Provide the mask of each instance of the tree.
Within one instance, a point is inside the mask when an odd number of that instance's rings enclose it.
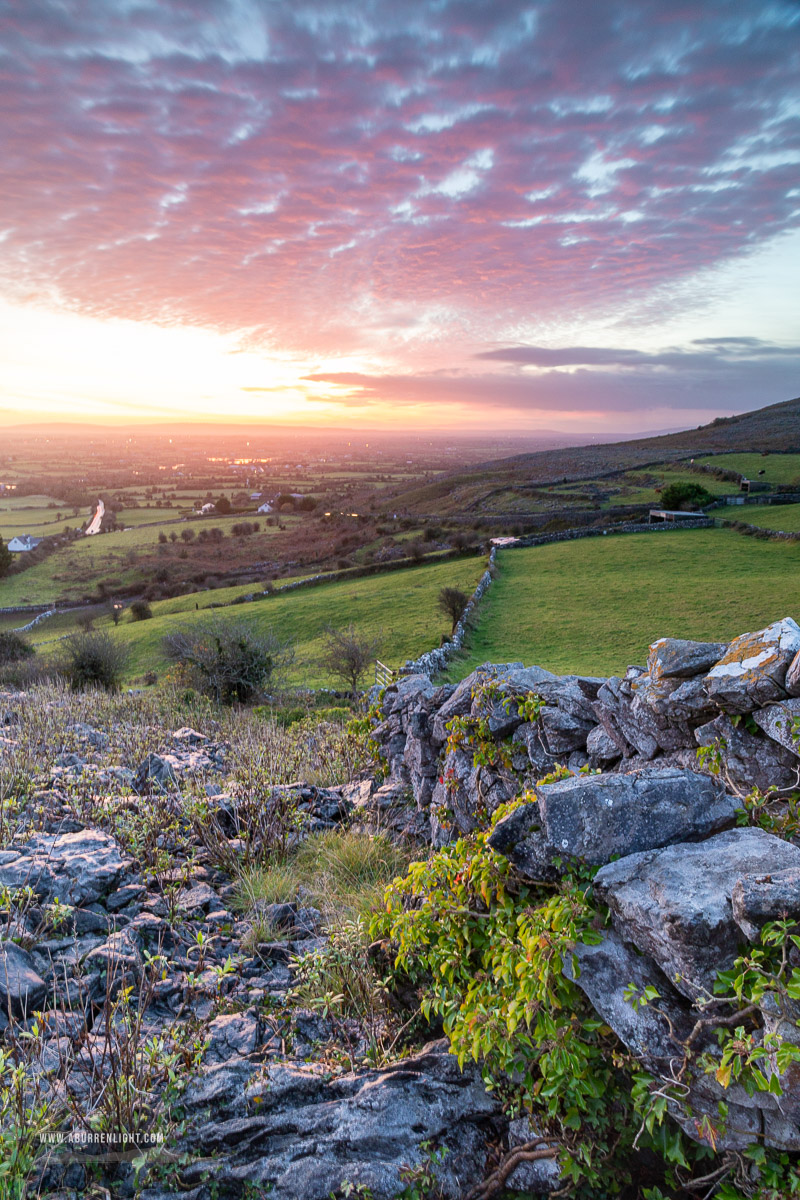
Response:
[[[464,592],[456,588],[447,586],[440,589],[438,596],[438,607],[450,618],[452,625],[451,632],[454,632],[468,604],[469,598]]]
[[[325,627],[326,644],[321,663],[328,671],[346,684],[353,695],[358,692],[360,683],[369,668],[376,658],[381,640],[359,632],[352,623],[345,628]]]
[[[210,695],[220,704],[247,703],[269,686],[273,686],[294,659],[294,649],[291,643],[282,640],[270,630],[263,634],[256,634],[245,622],[227,623],[216,620],[199,629],[188,629],[166,636],[163,646],[168,657],[184,667],[199,689]]]
[[[10,570],[13,560],[13,555],[8,549],[1,537],[0,539],[0,578],[6,577]]]
[[[231,501],[225,496],[221,495],[215,503],[216,511],[220,514],[225,515],[230,513],[232,509]]]
[[[700,484],[686,481],[673,483],[664,488],[661,493],[661,502],[665,509],[679,511],[686,511],[701,508],[713,502],[714,497]]]

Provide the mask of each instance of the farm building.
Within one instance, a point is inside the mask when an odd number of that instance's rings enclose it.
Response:
[[[671,522],[678,523],[682,520],[695,519],[704,515],[703,512],[695,511],[651,509],[649,513],[649,523],[660,522]]]
[[[28,552],[36,548],[43,540],[42,538],[37,538],[30,535],[19,535],[12,538],[7,545],[8,550],[15,553],[22,552]]]

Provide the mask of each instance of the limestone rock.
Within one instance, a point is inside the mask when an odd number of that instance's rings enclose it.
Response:
[[[587,736],[586,749],[590,759],[600,763],[606,763],[618,759],[621,755],[621,751],[617,743],[601,725],[596,725]]]
[[[648,660],[648,671],[653,679],[672,678],[688,678],[708,671],[714,664],[718,662],[727,649],[725,643],[700,642],[670,638],[662,638],[651,644]]]
[[[184,1186],[198,1185],[206,1176],[219,1189],[268,1188],[274,1200],[325,1200],[348,1184],[369,1188],[377,1200],[390,1200],[403,1190],[402,1172],[425,1161],[421,1144],[429,1140],[449,1150],[436,1173],[442,1196],[456,1200],[484,1173],[487,1136],[495,1136],[502,1125],[499,1102],[486,1092],[475,1068],[467,1067],[463,1074],[443,1043],[434,1043],[420,1054],[381,1071],[360,1071],[329,1082],[323,1075],[293,1066],[271,1066],[265,1076],[258,1076],[258,1065],[240,1058],[213,1067],[187,1088],[181,1106],[192,1119],[178,1151],[187,1151],[195,1159],[179,1172]],[[142,1200],[155,1200],[165,1194],[155,1189],[142,1193]]]
[[[30,954],[21,947],[10,941],[0,941],[0,1014],[5,1016],[10,1012],[13,1017],[24,1019],[43,1007],[47,993],[45,982],[36,971],[34,961]]]
[[[563,1183],[557,1156],[519,1163],[507,1178],[505,1187],[514,1192],[522,1192],[539,1196],[548,1194],[557,1190]],[[522,1116],[510,1121],[508,1133],[509,1150],[537,1140],[542,1137],[542,1132],[528,1116]],[[549,1148],[543,1145],[542,1149]]]
[[[773,740],[796,755],[800,756],[800,698],[781,701],[755,712],[753,718],[757,725]]]
[[[546,839],[555,849],[593,864],[607,863],[615,854],[625,855],[695,838],[705,837],[734,823],[736,803],[718,783],[697,772],[669,768],[644,770],[632,775],[613,774],[578,776],[541,786],[537,790],[541,820]]]
[[[0,885],[15,889],[29,884],[42,901],[49,902],[58,897],[62,902],[81,907],[93,903],[115,890],[128,864],[122,858],[114,838],[97,830],[82,830],[58,835],[39,834],[30,839],[21,849],[0,852]]]
[[[800,867],[800,848],[756,828],[742,828],[722,832],[701,843],[686,843],[630,855],[601,868],[593,881],[598,894],[608,902],[616,930],[645,954],[649,954],[680,992],[692,999],[704,992],[711,993],[717,971],[729,969],[744,938],[733,914],[732,897],[734,886],[743,876]]]
[[[653,962],[631,949],[614,930],[604,934],[601,942],[595,945],[576,944],[573,951],[574,963],[568,961],[564,973],[580,987],[596,1011],[614,1031],[627,1048],[637,1055],[651,1071],[664,1071],[680,1051],[679,1042],[690,1035],[693,1023],[690,1007]],[[659,994],[658,1004],[635,1007],[624,998],[626,990],[632,983],[640,994],[648,987],[655,987]],[[670,1022],[676,1039],[670,1035]],[[659,1012],[665,1012],[669,1022]]]
[[[217,1017],[210,1023],[206,1036],[208,1043],[204,1057],[204,1063],[208,1064],[225,1062],[233,1058],[244,1058],[255,1053],[258,1046],[258,1022],[254,1016],[246,1014],[225,1014]]]
[[[709,695],[723,710],[735,713],[744,713],[785,698],[788,694],[785,686],[788,668],[800,650],[800,628],[793,619],[787,617],[757,632],[742,635],[732,642],[725,653],[705,677],[705,685]]]
[[[710,746],[718,742],[723,743],[722,753],[726,769],[735,785],[745,793],[755,787],[763,791],[774,785],[780,789],[789,788],[797,784],[797,759],[794,754],[769,737],[751,733],[742,722],[736,726],[728,715],[722,714],[695,730],[695,738],[699,746]]]
[[[558,707],[547,705],[541,709],[540,720],[548,751],[555,756],[567,754],[574,749],[586,748],[588,735],[595,726],[590,722],[577,717]]]
[[[757,941],[763,924],[785,917],[792,919],[800,919],[800,865],[782,870],[774,870],[765,874],[747,874],[738,880],[732,890],[732,907],[734,919],[750,942]]]
[[[553,866],[553,859],[558,857],[558,851],[548,842],[543,830],[539,804],[532,802],[521,805],[497,823],[487,842],[493,849],[507,858],[521,877],[532,882],[552,882],[559,878],[560,870]]]

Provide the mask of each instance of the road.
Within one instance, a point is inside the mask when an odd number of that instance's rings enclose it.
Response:
[[[101,528],[102,521],[105,511],[104,502],[99,498],[97,509],[93,518],[85,532],[87,536],[99,533]]]

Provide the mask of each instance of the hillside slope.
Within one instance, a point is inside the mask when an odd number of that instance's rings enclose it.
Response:
[[[439,498],[447,496],[452,504],[462,499],[464,508],[474,508],[482,495],[498,488],[549,484],[595,478],[608,473],[712,453],[740,451],[800,451],[800,401],[800,397],[730,418],[719,418],[707,425],[682,432],[622,442],[574,447],[516,455],[505,459],[485,462],[465,470],[443,476],[423,486],[406,490],[396,495],[396,504],[413,512],[435,512]]]

